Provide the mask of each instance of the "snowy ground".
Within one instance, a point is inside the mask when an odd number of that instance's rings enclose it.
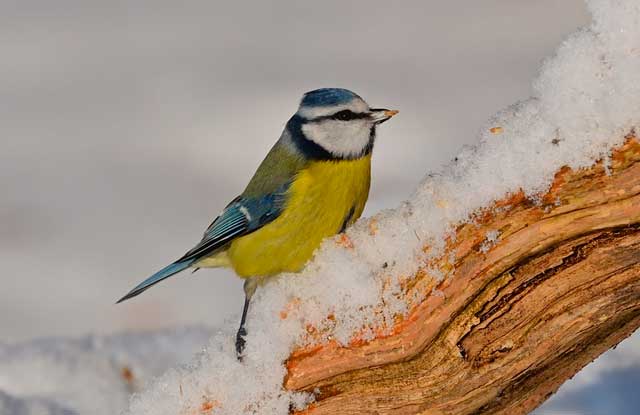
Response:
[[[380,265],[390,257],[399,261],[386,272],[410,272],[423,258],[414,255],[419,244],[430,240],[436,247],[449,226],[490,200],[522,186],[531,195],[544,189],[555,169],[564,164],[583,166],[606,154],[638,120],[640,13],[634,0],[590,0],[597,24],[572,36],[544,68],[533,89],[534,98],[502,112],[487,125],[502,125],[501,137],[473,134],[495,110],[532,94],[527,86],[543,56],[549,54],[561,36],[588,22],[580,2],[547,0],[539,2],[414,2],[391,12],[388,3],[344,6],[328,3],[319,10],[268,5],[209,10],[187,16],[167,7],[91,7],[70,3],[58,8],[13,6],[0,15],[5,55],[0,88],[10,105],[3,108],[2,137],[9,137],[9,151],[0,152],[0,180],[8,196],[0,206],[0,256],[4,269],[0,318],[5,344],[0,350],[0,414],[115,413],[126,408],[129,392],[142,390],[131,406],[131,414],[174,414],[198,407],[205,398],[218,405],[218,413],[240,414],[248,401],[259,414],[285,413],[291,399],[301,400],[280,390],[281,361],[296,341],[304,342],[303,321],[317,322],[330,311],[341,319],[327,332],[346,343],[354,329],[380,324],[361,312],[393,297],[393,287],[381,291]],[[110,304],[135,282],[188,247],[216,211],[239,190],[296,105],[291,100],[305,90],[328,85],[349,86],[373,104],[400,108],[404,122],[385,123],[376,153],[371,212],[395,205],[415,188],[421,175],[458,156],[458,160],[426,178],[407,205],[379,216],[377,238],[366,237],[366,222],[349,231],[356,248],[348,252],[328,242],[304,275],[275,282],[257,296],[250,320],[248,356],[243,366],[234,359],[232,339],[236,321],[223,322],[240,304],[239,286],[232,278],[177,278],[131,304],[116,308]],[[635,393],[617,401],[621,388],[604,387],[617,372],[621,387],[638,378],[640,362],[633,339],[578,375],[539,414],[636,414]],[[19,342],[31,337],[179,325],[192,321],[222,326],[208,343],[210,331],[191,329],[173,333]],[[183,361],[205,344],[209,346],[188,365],[170,371],[143,388],[142,383]],[[300,298],[303,305],[284,322],[273,312]],[[559,135],[562,145],[550,152],[549,142]],[[404,312],[402,302],[387,313]]]
[[[170,367],[187,363],[195,353],[200,352],[214,331],[202,327],[149,333],[130,333],[106,337],[92,336],[76,339],[50,338],[10,345],[0,345],[0,415],[54,415],[82,414],[111,415],[120,413],[127,407],[131,393],[140,391],[146,381],[165,372]]]

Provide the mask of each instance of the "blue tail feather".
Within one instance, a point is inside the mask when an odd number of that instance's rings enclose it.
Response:
[[[117,302],[119,303],[136,296],[152,286],[169,277],[184,270],[193,264],[194,260],[189,260],[187,261],[181,261],[173,263],[160,270],[139,284]]]

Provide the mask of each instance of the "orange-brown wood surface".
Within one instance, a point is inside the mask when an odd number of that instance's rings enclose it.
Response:
[[[411,313],[393,328],[392,334],[365,343],[358,342],[346,347],[330,343],[294,352],[289,360],[285,387],[294,390],[315,391],[317,402],[304,412],[310,414],[526,414],[543,402],[565,381],[596,357],[622,340],[640,326],[640,145],[631,135],[625,144],[615,152],[608,169],[600,163],[590,169],[558,171],[550,191],[535,203],[520,193],[514,194],[477,213],[474,221],[459,226],[441,258],[429,264],[446,272],[449,276],[441,281],[431,277],[426,269],[418,272],[406,289],[406,298],[424,298],[410,305]],[[489,231],[499,231],[499,240],[492,246],[486,246],[486,236]]]

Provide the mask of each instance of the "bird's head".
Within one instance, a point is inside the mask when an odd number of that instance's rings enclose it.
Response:
[[[375,129],[377,125],[389,119],[398,112],[394,110],[370,108],[368,104],[358,95],[348,90],[339,88],[324,88],[311,91],[304,94],[297,112],[290,122],[289,128],[294,130],[294,137],[301,141],[299,145],[307,155],[335,159],[354,159],[369,153],[372,148],[375,137]]]

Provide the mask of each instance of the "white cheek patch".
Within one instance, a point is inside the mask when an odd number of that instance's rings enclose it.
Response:
[[[371,125],[366,119],[360,120],[342,121],[329,119],[316,122],[310,122],[302,125],[302,130],[306,137],[337,157],[357,157],[362,153],[369,143],[370,137]]]

